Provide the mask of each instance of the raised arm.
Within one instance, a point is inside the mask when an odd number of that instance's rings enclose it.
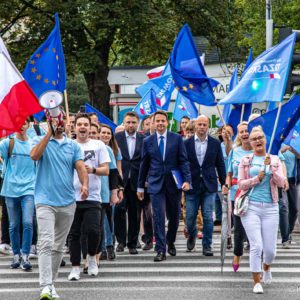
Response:
[[[41,158],[47,146],[49,141],[52,136],[52,132],[49,129],[47,133],[37,145],[33,147],[30,153],[32,160],[37,161]]]

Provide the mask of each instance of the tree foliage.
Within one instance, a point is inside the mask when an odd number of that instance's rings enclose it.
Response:
[[[73,76],[70,81],[71,89],[71,99],[75,99],[72,94],[76,88],[77,75],[82,75],[85,80],[90,101],[99,109],[105,113],[109,113],[110,88],[107,79],[110,66],[131,65],[157,65],[165,63],[168,58],[177,34],[182,25],[187,22],[190,26],[194,35],[204,36],[209,40],[211,47],[217,47],[220,51],[222,59],[229,62],[244,60],[251,45],[256,55],[265,49],[265,0],[107,0],[2,0],[0,4],[0,32],[9,48],[13,59],[22,71],[30,56],[41,43],[46,39],[54,24],[54,13],[59,12],[61,24],[61,32],[67,66],[68,77]],[[273,0],[273,18],[276,24],[281,25],[285,24],[295,28],[300,28],[300,20],[298,16],[300,8],[300,1]],[[77,86],[82,86],[82,94],[86,92],[84,83],[81,79]],[[78,95],[73,107],[81,104]]]

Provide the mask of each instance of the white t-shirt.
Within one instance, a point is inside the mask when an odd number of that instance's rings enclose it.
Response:
[[[111,162],[109,154],[107,149],[105,145],[102,141],[90,139],[87,143],[78,143],[78,144],[82,150],[84,158],[84,163],[89,166],[93,168],[97,168],[100,164],[107,163]],[[88,191],[89,189],[89,195],[87,200],[93,201],[97,201],[101,202],[101,198],[100,194],[101,190],[101,181],[99,176],[94,174],[88,174],[89,184]],[[80,192],[81,184],[78,177],[77,171],[75,169],[74,176],[74,184],[76,201],[82,201]]]

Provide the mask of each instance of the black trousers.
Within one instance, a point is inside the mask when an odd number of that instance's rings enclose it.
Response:
[[[137,197],[137,192],[131,188],[130,179],[128,179],[127,183],[124,190],[124,197],[123,201],[115,206],[115,213],[114,217],[115,227],[115,235],[118,243],[121,244],[126,245],[126,235],[127,231],[126,220],[126,210],[128,213],[128,237],[127,248],[136,248],[140,229],[141,209],[141,204]]]
[[[87,243],[88,255],[92,256],[96,255],[98,246],[100,242],[101,236],[101,206],[90,206],[92,207],[85,206],[81,206],[82,203],[77,203],[77,207],[75,213],[73,222],[70,230],[69,239],[70,261],[71,259],[72,266],[80,266],[81,256],[81,233],[87,236]]]
[[[4,197],[0,196],[0,203],[2,204],[1,208],[2,212],[1,227],[1,244],[10,244],[9,227],[9,221],[8,216],[7,209]]]
[[[150,198],[149,194],[145,191],[145,195],[144,199],[141,203],[142,210],[143,216],[144,233],[145,237],[145,242],[148,243],[152,242],[153,238],[153,216],[152,211]]]
[[[240,217],[233,214],[234,230],[234,250],[233,252],[235,256],[242,256],[243,254],[243,244],[247,239],[247,237],[243,226],[241,221]]]

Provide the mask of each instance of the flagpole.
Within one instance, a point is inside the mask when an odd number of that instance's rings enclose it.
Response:
[[[174,121],[174,120],[173,115],[170,123],[170,127],[169,129],[171,132],[172,128],[173,125]]]
[[[67,124],[70,125],[69,113],[69,109],[68,100],[66,88],[64,91],[65,105],[66,112]]]
[[[268,151],[267,155],[269,156],[271,151],[272,145],[274,141],[276,131],[278,124],[279,119],[282,105],[282,102],[280,102],[278,108],[278,110],[275,122],[274,127],[271,138]]]
[[[240,123],[244,122],[243,121],[244,114],[245,108],[245,104],[242,104],[242,108],[241,112]]]
[[[217,110],[220,118],[223,124],[223,126],[226,126],[226,123],[224,119],[222,114],[221,113],[220,109],[218,105],[216,105]]]

